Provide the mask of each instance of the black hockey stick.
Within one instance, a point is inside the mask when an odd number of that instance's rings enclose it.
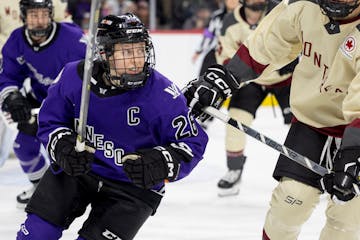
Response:
[[[323,176],[331,171],[321,166],[313,161],[289,148],[273,140],[253,129],[243,124],[239,123],[234,119],[225,114],[218,110],[212,107],[204,107],[204,112],[222,121],[223,122],[228,124],[242,131],[246,134],[265,144],[279,152],[290,159],[319,175]]]
[[[84,151],[86,147],[85,142],[86,136],[86,128],[88,112],[90,93],[90,81],[92,73],[93,63],[95,48],[95,38],[97,22],[99,17],[100,0],[92,0],[91,3],[90,21],[89,25],[88,38],[85,60],[84,69],[84,73],[82,87],[81,103],[80,108],[79,124],[77,130],[78,134],[76,144],[76,150],[80,152],[80,151]]]

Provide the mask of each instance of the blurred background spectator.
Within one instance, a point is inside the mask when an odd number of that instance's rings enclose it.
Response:
[[[223,1],[224,0],[102,0],[101,9],[101,17],[110,14],[119,15],[127,12],[131,12],[139,16],[144,23],[152,30],[159,29],[174,29],[178,30],[183,29],[202,29],[207,25],[210,16],[212,12],[220,7]],[[91,0],[68,0],[68,11],[73,17],[73,21],[85,30],[88,28]]]
[[[185,29],[196,29],[200,30],[207,26],[211,13],[211,12],[208,7],[204,6],[199,6],[195,11],[195,12],[191,14],[189,18],[185,19],[185,21],[182,28]]]
[[[84,29],[87,29],[88,27],[89,20],[90,14],[89,15],[90,11],[91,0],[68,0],[68,11],[72,16],[74,24],[75,23]]]

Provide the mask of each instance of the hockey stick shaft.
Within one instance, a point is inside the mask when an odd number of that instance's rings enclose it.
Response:
[[[99,16],[100,0],[92,0],[91,3],[90,22],[89,24],[88,39],[86,51],[82,89],[81,102],[80,109],[79,124],[77,130],[77,135],[78,133],[76,144],[76,151],[84,151],[85,149],[86,128],[88,112],[89,103],[90,95],[90,81],[92,73],[94,53],[95,51],[95,42],[96,26]]]
[[[218,110],[212,107],[204,107],[204,112],[220,120],[225,123],[230,125],[242,131],[246,134],[267,145],[292,160],[306,168],[321,176],[323,176],[328,173],[330,173],[330,171],[304,156],[289,148],[273,140],[253,129],[243,124],[239,123],[234,119],[225,114]]]

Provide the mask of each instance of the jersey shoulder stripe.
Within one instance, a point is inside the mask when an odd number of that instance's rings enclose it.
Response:
[[[359,23],[356,27],[360,32],[360,25]]]
[[[214,12],[213,13],[210,18],[211,19],[210,21],[215,19],[218,18],[222,19],[226,13],[227,13],[226,8],[222,8],[220,9],[219,9]]]
[[[227,29],[231,26],[238,23],[238,22],[235,17],[235,16],[232,11],[231,13],[227,14],[224,18],[223,21],[223,25],[221,29],[221,35],[224,36],[226,32]]]

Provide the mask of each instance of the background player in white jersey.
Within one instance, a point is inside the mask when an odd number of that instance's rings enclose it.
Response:
[[[279,183],[273,192],[269,210],[266,217],[263,234],[263,240],[297,240],[303,224],[309,218],[319,201],[321,192],[327,191],[330,195],[326,212],[326,223],[320,234],[320,240],[360,239],[360,199],[359,195],[360,145],[360,57],[359,43],[360,39],[360,4],[359,0],[341,1],[328,0],[312,1],[282,1],[267,15],[255,31],[239,49],[226,66],[212,66],[203,77],[189,83],[186,94],[189,105],[197,115],[202,114],[202,107],[210,105],[218,107],[222,100],[230,95],[232,91],[239,88],[243,82],[249,80],[248,76],[255,73],[259,74],[273,67],[281,67],[291,62],[301,53],[301,58],[293,73],[290,97],[290,103],[294,118],[285,141],[285,145],[314,161],[327,167],[333,172],[322,177],[283,156],[279,157],[273,176]]]
[[[18,133],[14,145],[14,153],[20,161],[21,166],[29,179],[34,184],[32,188],[17,196],[18,207],[25,206],[32,194],[37,184],[48,166],[45,155],[41,152],[40,143],[36,136],[37,126],[37,122],[32,120],[31,115],[31,109],[39,107],[42,101],[47,95],[47,89],[67,62],[84,58],[86,49],[85,38],[81,29],[77,26],[71,23],[60,23],[53,21],[53,6],[51,0],[22,0],[19,2],[21,18],[24,24],[23,26],[18,28],[13,31],[2,49],[3,61],[2,69],[0,72],[0,101],[2,110],[10,117],[10,120],[17,123]],[[26,78],[30,79],[30,83],[31,91],[24,94],[21,93]]]
[[[202,39],[193,56],[192,57],[193,64],[199,58],[201,54],[205,55],[200,66],[199,75],[203,74],[210,65],[216,64],[215,50],[217,46],[218,42],[218,38],[223,24],[223,19],[225,15],[232,12],[239,4],[238,0],[224,0],[221,8],[212,13],[210,20],[208,24],[204,30],[203,33]],[[203,128],[207,130],[208,126],[213,119],[211,117],[208,121],[200,123]]]
[[[19,4],[20,0],[14,0],[8,1],[4,0],[0,0],[0,67],[2,59],[1,50],[6,41],[10,34],[13,30],[19,27],[23,24],[20,17],[20,13]],[[0,167],[9,156],[10,151],[11,152],[13,141],[16,135],[16,130],[8,126],[4,120],[0,118]],[[71,22],[71,15],[67,11],[67,2],[62,0],[53,0],[54,10],[54,20],[59,22],[64,21]]]
[[[204,30],[203,35],[201,42],[193,56],[191,61],[195,62],[201,54],[205,54],[200,70],[200,75],[202,75],[207,68],[211,65],[216,63],[215,53],[215,49],[217,45],[218,41],[218,37],[220,33],[222,26],[223,19],[226,14],[232,12],[238,4],[238,0],[224,0],[222,8],[219,9],[212,13],[210,20],[207,26]]]
[[[266,83],[264,84],[253,82],[233,93],[228,107],[229,116],[248,126],[252,123],[255,117],[257,109],[269,93],[275,95],[279,103],[284,119],[284,124],[291,124],[292,115],[289,104],[289,100],[291,76],[288,73],[292,72],[296,62],[272,73],[268,78],[272,78],[278,82],[280,78],[285,81],[280,84],[270,85],[266,82],[266,78],[261,80]],[[231,58],[236,52],[238,48],[255,29],[265,16],[278,2],[263,0],[247,0],[239,2],[242,4],[236,8],[232,13],[226,15],[224,18],[216,54],[217,63],[226,65]],[[236,195],[239,191],[239,184],[245,163],[246,157],[244,154],[246,139],[245,134],[228,125],[226,128],[226,137],[225,141],[226,153],[226,158],[228,170],[218,183],[219,192],[219,196]]]

